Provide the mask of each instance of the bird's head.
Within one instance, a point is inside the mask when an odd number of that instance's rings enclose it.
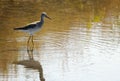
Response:
[[[47,14],[46,12],[42,12],[41,16],[43,17],[47,17],[45,18],[51,19]]]

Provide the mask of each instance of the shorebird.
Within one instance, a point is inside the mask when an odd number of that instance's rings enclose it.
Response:
[[[14,28],[14,30],[18,30],[29,33],[30,35],[28,41],[29,44],[29,41],[31,38],[33,43],[33,34],[42,28],[42,26],[44,23],[44,19],[45,17],[49,19],[52,19],[48,16],[47,15],[45,12],[42,12],[41,17],[39,22],[29,24],[25,26],[17,28]]]

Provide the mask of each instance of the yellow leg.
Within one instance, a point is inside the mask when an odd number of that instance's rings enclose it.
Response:
[[[29,56],[30,59],[33,59],[33,52],[34,44],[33,39],[33,35],[30,35],[27,42],[27,52]]]
[[[27,42],[27,44],[29,44],[31,37],[30,35]]]
[[[31,37],[30,35],[27,42],[27,50],[29,50],[29,47],[28,49],[30,41]]]
[[[33,36],[32,34],[31,40],[32,38],[32,44],[34,48]]]

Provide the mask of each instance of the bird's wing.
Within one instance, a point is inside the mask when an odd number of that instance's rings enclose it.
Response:
[[[36,24],[30,24],[28,25],[27,25],[23,27],[18,28],[14,28],[14,30],[26,30],[36,27]]]
[[[27,24],[27,25],[31,24],[35,24],[41,21],[34,21],[34,22]]]

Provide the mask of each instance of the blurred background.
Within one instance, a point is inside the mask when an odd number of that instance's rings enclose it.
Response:
[[[119,73],[120,69],[120,50],[119,52],[120,46],[120,0],[0,0],[0,80],[3,81],[45,81],[60,81],[120,81]],[[29,35],[23,32],[15,31],[14,32],[13,28],[20,27],[33,22],[40,20],[40,16],[42,12],[46,12],[52,19],[52,20],[45,19],[44,25],[42,29],[34,35],[34,50],[29,52],[28,53],[26,43]],[[34,60],[29,58],[32,53]],[[28,65],[34,65],[29,67]]]

